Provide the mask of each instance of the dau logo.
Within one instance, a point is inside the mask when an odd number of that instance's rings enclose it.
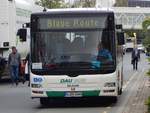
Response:
[[[44,80],[41,78],[33,78],[33,81],[36,82],[42,82]]]

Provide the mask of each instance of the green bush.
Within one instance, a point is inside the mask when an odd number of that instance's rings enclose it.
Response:
[[[148,113],[150,113],[150,95],[149,97],[146,101],[145,103],[148,107]]]
[[[146,74],[148,74],[146,75],[150,77],[150,68]]]
[[[145,103],[148,107],[148,112],[146,113],[150,113],[150,96],[149,96]],[[147,71],[147,76],[149,76],[150,78],[150,68],[148,72]]]
[[[148,59],[148,62],[150,62],[150,57],[146,58]]]

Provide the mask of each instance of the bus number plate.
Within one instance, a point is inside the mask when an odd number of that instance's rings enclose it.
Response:
[[[65,95],[65,97],[81,97],[82,96],[82,92],[66,92]]]

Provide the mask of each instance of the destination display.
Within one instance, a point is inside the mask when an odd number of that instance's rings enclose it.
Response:
[[[38,29],[46,30],[51,29],[83,29],[98,28],[105,28],[107,23],[106,20],[107,20],[106,17],[81,17],[79,18],[40,18],[38,21]]]

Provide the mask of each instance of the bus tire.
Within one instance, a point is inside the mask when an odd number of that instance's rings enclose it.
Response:
[[[121,95],[122,93],[122,89],[123,88],[119,89],[118,94]]]
[[[118,98],[119,97],[115,96],[113,97],[112,98],[112,102],[115,103],[117,102]]]
[[[49,102],[48,103],[48,98],[40,98],[40,104],[43,106],[47,106]]]
[[[123,67],[122,65],[121,77],[121,88],[119,89],[119,93],[117,94],[121,95],[122,93],[123,80]]]

